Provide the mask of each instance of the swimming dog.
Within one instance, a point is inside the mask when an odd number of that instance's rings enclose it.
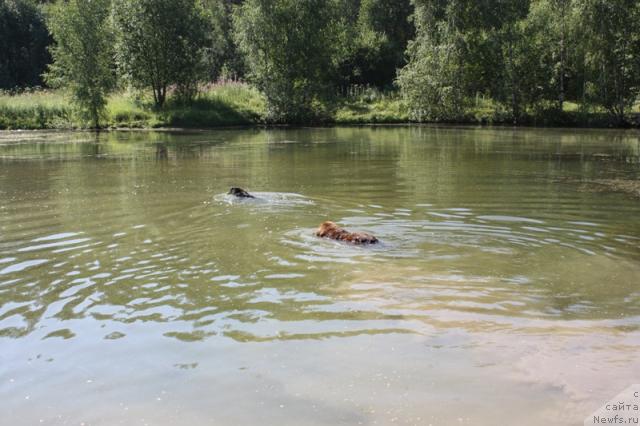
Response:
[[[374,244],[380,241],[374,236],[366,233],[356,232],[350,232],[340,227],[332,221],[327,221],[322,223],[315,233],[316,236],[324,238],[328,238],[355,244]]]
[[[232,187],[229,191],[228,193],[229,195],[233,195],[240,198],[255,198],[254,196],[248,193],[248,192],[241,188],[236,187]]]

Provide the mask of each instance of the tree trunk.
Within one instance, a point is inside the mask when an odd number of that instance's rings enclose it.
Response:
[[[159,107],[163,107],[166,99],[166,86],[162,86],[164,87],[161,87],[160,93],[158,101],[159,101]]]
[[[156,107],[163,107],[164,104],[166,99],[166,85],[158,85],[153,88],[154,100],[154,102]]]
[[[510,75],[511,95],[512,116],[514,125],[518,123],[519,109],[517,100],[516,85],[516,81],[514,68],[513,51],[513,40],[510,40],[509,45],[509,71]]]
[[[565,86],[564,82],[565,70],[565,58],[566,54],[565,45],[565,35],[566,27],[565,23],[566,17],[566,1],[562,0],[562,7],[561,11],[562,15],[561,20],[561,30],[560,53],[560,83],[559,106],[559,111],[563,111],[563,106],[565,99]]]

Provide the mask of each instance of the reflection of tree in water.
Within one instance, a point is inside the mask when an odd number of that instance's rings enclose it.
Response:
[[[168,159],[168,151],[167,146],[163,143],[159,143],[155,144],[156,148],[156,160],[161,161],[167,161]]]

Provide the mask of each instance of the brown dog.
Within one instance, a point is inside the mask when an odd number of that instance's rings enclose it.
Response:
[[[316,236],[324,238],[328,238],[340,241],[343,241],[355,244],[374,244],[380,241],[374,236],[366,233],[354,232],[350,232],[340,227],[332,221],[327,221],[322,223],[316,232]]]

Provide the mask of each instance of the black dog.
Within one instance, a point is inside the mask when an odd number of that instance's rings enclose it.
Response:
[[[240,198],[255,198],[254,196],[248,193],[248,192],[241,188],[236,187],[232,187],[229,191],[228,193],[229,195],[233,195]]]

